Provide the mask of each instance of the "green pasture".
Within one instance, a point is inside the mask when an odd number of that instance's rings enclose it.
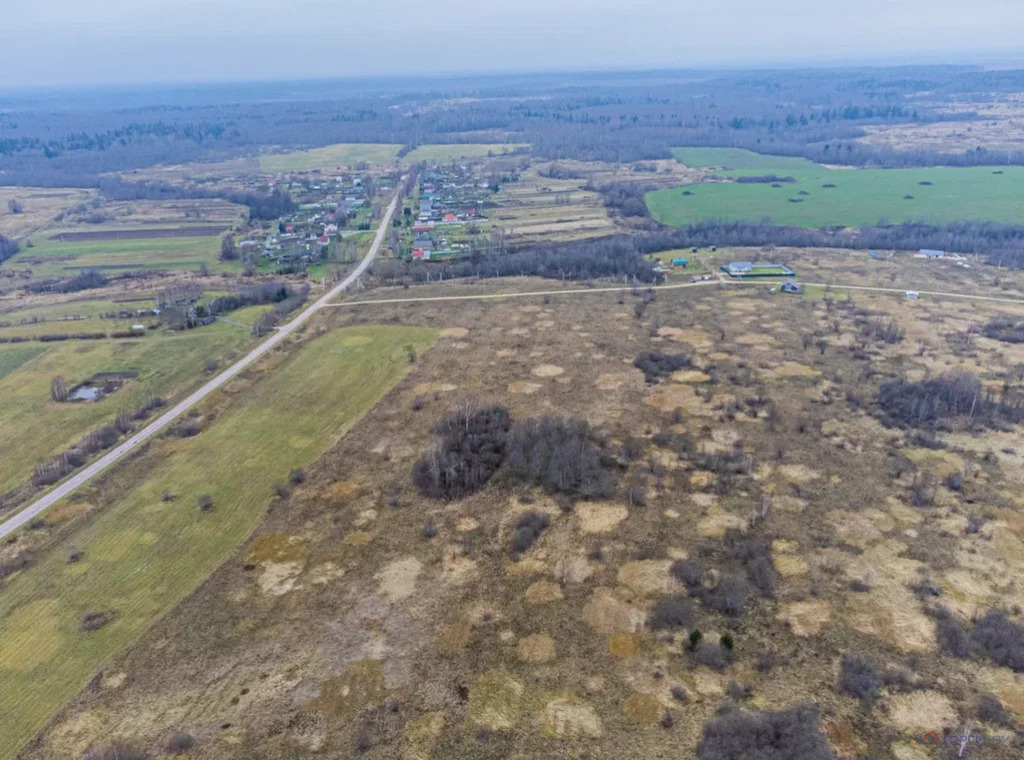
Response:
[[[10,260],[12,266],[31,268],[37,276],[70,276],[84,269],[97,269],[112,273],[144,270],[148,269],[195,270],[204,264],[213,272],[240,269],[238,263],[226,264],[219,259],[221,241],[219,236],[164,238],[68,242],[39,238],[33,248],[25,249]]]
[[[653,217],[664,225],[677,226],[710,218],[757,221],[767,218],[776,224],[809,227],[842,226],[856,227],[873,226],[884,220],[890,223],[925,221],[937,224],[971,220],[1024,224],[1024,167],[995,167],[892,169],[833,169],[802,159],[761,155],[737,149],[674,149],[676,158],[690,166],[710,169],[710,174],[727,178],[774,174],[795,179],[775,187],[767,183],[706,182],[647,193],[646,200]]]

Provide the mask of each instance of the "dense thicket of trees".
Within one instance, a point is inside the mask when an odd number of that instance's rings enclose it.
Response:
[[[1024,322],[1019,321],[1009,317],[998,317],[993,319],[985,325],[982,331],[986,337],[1009,343],[1024,343]]]
[[[514,481],[539,485],[551,494],[562,494],[587,499],[608,498],[614,491],[614,480],[603,459],[604,440],[583,419],[545,418],[523,420],[515,426],[508,442],[508,473]]]
[[[276,189],[269,194],[250,191],[239,191],[210,188],[187,187],[160,181],[148,181],[132,182],[116,177],[103,177],[97,179],[97,186],[103,196],[110,200],[171,200],[220,198],[248,207],[250,218],[260,220],[272,220],[293,212],[296,206],[288,193],[280,189]]]
[[[649,213],[644,197],[645,189],[636,183],[613,183],[599,188],[606,207],[618,210],[624,217],[648,217]]]
[[[800,705],[790,709],[774,712],[756,712],[737,709],[726,710],[705,724],[702,738],[697,749],[697,760],[835,760],[835,755],[821,727],[818,713],[809,705]]]
[[[508,409],[499,405],[477,409],[467,407],[447,415],[433,429],[439,440],[434,449],[419,459],[414,466],[412,475],[414,483],[423,495],[432,498],[449,500],[463,497],[483,487],[490,479],[504,461],[507,435],[511,424]]]
[[[654,270],[655,264],[643,258],[634,238],[626,236],[613,236],[602,239],[537,246],[503,255],[476,256],[451,262],[409,262],[378,260],[373,265],[373,274],[385,282],[399,282],[408,277],[416,283],[430,280],[475,277],[499,277],[532,275],[548,278],[572,280],[587,280],[603,277],[624,278],[644,283],[654,283],[660,278]]]
[[[1024,398],[1006,395],[1000,398],[985,389],[980,379],[970,372],[957,371],[921,381],[893,380],[883,383],[879,390],[877,402],[884,423],[892,426],[934,428],[945,426],[958,419],[973,426],[1004,428],[1009,424],[1024,421]]]

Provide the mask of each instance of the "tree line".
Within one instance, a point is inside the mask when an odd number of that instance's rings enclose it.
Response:
[[[641,252],[646,253],[690,247],[725,246],[744,247],[770,245],[793,247],[826,247],[862,250],[908,250],[935,249],[961,253],[976,253],[986,256],[990,264],[1024,269],[1024,225],[975,221],[965,221],[939,225],[917,222],[907,222],[895,225],[881,225],[853,230],[846,228],[824,228],[818,229],[775,225],[768,219],[756,222],[708,219],[672,229],[664,229],[637,237],[636,246]]]

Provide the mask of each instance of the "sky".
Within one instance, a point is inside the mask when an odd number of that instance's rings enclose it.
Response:
[[[4,0],[0,16],[0,87],[248,80],[446,73],[670,67],[680,68],[911,63],[991,63],[1024,59],[1024,2],[1017,0],[358,0]]]

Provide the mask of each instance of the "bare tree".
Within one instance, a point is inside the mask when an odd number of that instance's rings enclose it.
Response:
[[[231,261],[239,259],[239,253],[236,246],[235,241],[232,235],[228,234],[221,239],[221,245],[220,258],[224,261]]]
[[[51,399],[58,402],[67,402],[69,398],[68,390],[65,381],[62,376],[55,376],[51,382],[51,392],[50,390]]]
[[[17,199],[10,199],[8,202],[8,209],[11,214],[19,214],[23,213],[24,209],[23,205],[21,201]]]

